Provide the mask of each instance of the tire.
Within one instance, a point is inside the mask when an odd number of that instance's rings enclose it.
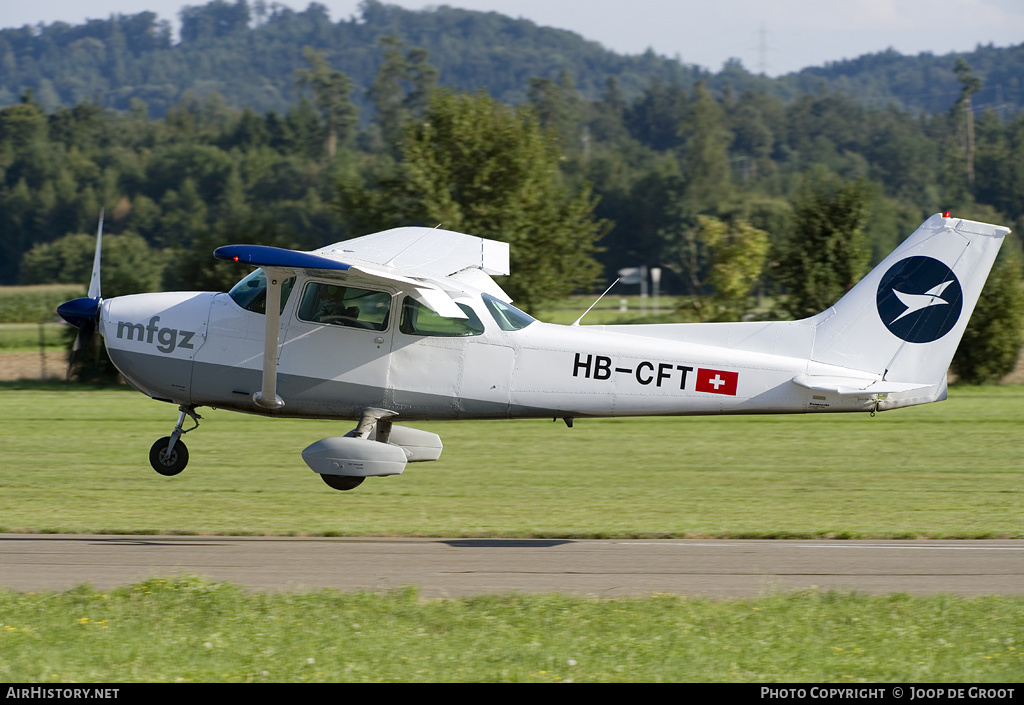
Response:
[[[336,490],[342,491],[346,491],[354,489],[360,485],[365,478],[360,477],[324,474],[319,475],[327,485]]]
[[[189,456],[187,448],[179,438],[168,458],[163,456],[170,442],[170,437],[165,437],[156,441],[150,449],[150,464],[156,472],[164,476],[175,476],[184,470],[188,462]]]

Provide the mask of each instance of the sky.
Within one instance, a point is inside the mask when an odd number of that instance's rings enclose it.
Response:
[[[451,0],[442,3],[419,0],[384,0],[409,9],[422,9],[443,4],[478,11],[495,11],[513,17],[531,20],[539,25],[567,29],[621,54],[640,54],[650,48],[657,53],[718,72],[726,60],[737,57],[749,70],[775,76],[890,48],[907,55],[929,52],[936,54],[972,50],[980,43],[1003,47],[1024,43],[1024,2],[1020,0],[717,0],[711,3],[704,0]],[[77,25],[88,19],[107,19],[113,14],[133,14],[149,10],[178,26],[178,13],[184,5],[206,5],[208,0],[0,0],[0,27],[17,27],[62,21]],[[358,15],[359,0],[320,0],[336,21]],[[311,0],[276,0],[279,4],[303,11]]]

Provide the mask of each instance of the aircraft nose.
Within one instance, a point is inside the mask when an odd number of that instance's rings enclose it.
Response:
[[[57,313],[68,323],[78,328],[82,328],[86,324],[95,324],[99,315],[100,299],[84,297],[65,302],[57,308]]]
[[[103,301],[101,323],[108,353],[112,362],[131,385],[149,396],[182,404],[190,404],[192,368],[195,355],[205,341],[211,306],[216,294],[211,292],[162,292],[117,297]]]

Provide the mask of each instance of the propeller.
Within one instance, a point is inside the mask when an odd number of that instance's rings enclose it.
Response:
[[[58,306],[57,313],[66,321],[79,329],[70,353],[67,374],[69,380],[79,360],[82,350],[95,344],[93,338],[97,328],[100,306],[102,302],[100,279],[101,252],[104,212],[101,208],[99,219],[93,265],[87,297],[74,299]]]

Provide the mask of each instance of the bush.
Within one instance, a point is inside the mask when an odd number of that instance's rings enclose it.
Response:
[[[1021,277],[1021,260],[1015,249],[1004,246],[1003,253],[990,274],[953,361],[953,369],[961,381],[971,384],[997,383],[1014,369],[1024,342],[1024,284]]]

